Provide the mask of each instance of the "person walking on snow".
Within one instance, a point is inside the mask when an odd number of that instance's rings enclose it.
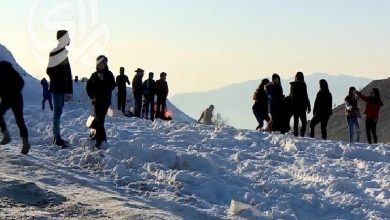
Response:
[[[49,103],[50,109],[53,110],[52,99],[51,92],[49,90],[49,84],[46,79],[47,78],[43,78],[41,81],[41,83],[43,91],[42,109],[43,111],[45,108],[45,102],[48,101]]]
[[[306,110],[308,114],[309,113],[311,112],[311,108],[310,103],[307,92],[307,88],[306,84],[304,80],[304,76],[302,72],[297,72],[295,77],[295,81],[291,82],[290,83],[290,94],[292,107],[292,111],[294,119],[294,136],[298,136],[298,130],[299,120],[301,121],[301,125],[300,136],[303,138],[306,130],[307,123]]]
[[[150,108],[150,118],[153,122],[154,118],[154,104],[155,96],[156,90],[155,92],[156,83],[154,79],[153,80],[154,74],[155,73],[151,72],[149,74],[149,78],[143,82],[143,93],[145,100],[145,117],[148,118],[149,110]]]
[[[156,81],[156,85],[155,89],[157,98],[156,117],[164,119],[165,118],[166,106],[166,102],[169,91],[168,85],[166,79],[167,74],[165,72],[161,72],[163,73],[160,73],[160,79]]]
[[[253,96],[254,103],[252,107],[252,109],[258,123],[258,125],[255,130],[260,130],[262,129],[264,124],[264,120],[268,123],[270,123],[270,118],[268,114],[269,113],[268,106],[268,97],[265,90],[265,85],[269,84],[269,80],[265,78],[261,82],[261,83],[255,92]]]
[[[69,33],[65,30],[61,30],[57,32],[58,45],[50,52],[49,63],[47,69],[47,73],[50,78],[50,91],[52,94],[54,104],[53,119],[53,133],[54,139],[52,143],[63,148],[68,147],[67,142],[61,138],[60,129],[60,122],[63,111],[65,100],[65,94],[72,94],[73,92],[72,76],[70,64],[68,58],[68,50],[66,50],[66,46],[69,46],[70,42]]]
[[[143,92],[142,83],[143,83],[142,79],[144,75],[144,70],[139,68],[136,71],[135,69],[136,74],[133,79],[132,82],[132,87],[135,104],[134,105],[134,116],[137,117],[141,117],[142,101],[142,96]]]
[[[377,88],[373,88],[370,92],[370,93],[369,97],[364,95],[359,92],[357,92],[357,94],[361,99],[367,103],[366,108],[364,114],[366,114],[366,132],[368,143],[370,144],[372,143],[371,134],[372,134],[374,143],[377,143],[377,135],[376,128],[379,116],[379,113],[380,109],[383,105],[383,103],[381,99],[379,91]]]
[[[345,98],[345,112],[347,120],[348,127],[349,133],[349,142],[352,143],[354,142],[353,138],[354,130],[356,131],[356,142],[359,142],[360,138],[360,125],[359,127],[360,110],[358,104],[356,91],[355,87],[350,87],[348,93],[348,94]]]
[[[112,73],[109,69],[107,64],[109,59],[103,55],[97,56],[96,72],[93,73],[90,78],[87,82],[86,90],[88,95],[91,99],[94,107],[95,117],[94,121],[90,127],[96,129],[96,133],[94,137],[96,141],[95,147],[100,150],[101,148],[102,142],[106,142],[107,140],[106,134],[104,126],[105,118],[109,107],[111,103],[111,97],[112,91],[116,86],[114,77]]]
[[[327,139],[327,125],[330,115],[331,117],[332,111],[332,95],[329,91],[328,84],[326,80],[322,78],[319,82],[319,85],[320,89],[316,97],[313,110],[313,117],[310,123],[310,137],[314,139],[315,130],[315,126],[319,123],[321,123],[321,129],[322,139]]]
[[[213,117],[213,113],[214,107],[215,106],[211,105],[203,111],[199,119],[198,120],[199,123],[202,123],[208,125],[213,125],[212,119]]]
[[[126,90],[126,82],[129,86],[130,84],[128,77],[124,74],[125,70],[124,67],[120,67],[120,76],[119,74],[116,78],[116,85],[118,88],[118,98],[117,100],[118,110],[120,110],[124,113],[125,112],[126,100],[127,91]]]
[[[0,141],[0,145],[4,145],[10,143],[11,139],[5,122],[3,117],[7,110],[11,108],[15,118],[20,134],[22,141],[22,147],[21,154],[28,154],[30,149],[30,145],[28,141],[28,131],[24,121],[23,112],[23,100],[22,91],[24,84],[24,80],[19,74],[12,66],[12,64],[6,61],[2,61],[0,64],[0,96],[1,100],[0,107],[0,125],[1,131],[3,135],[3,139]]]

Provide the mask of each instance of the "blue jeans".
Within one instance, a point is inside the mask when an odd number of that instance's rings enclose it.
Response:
[[[61,138],[60,129],[60,121],[63,110],[65,99],[65,94],[61,93],[53,93],[52,95],[54,107],[53,120],[53,132],[54,138],[58,139]]]
[[[360,128],[358,120],[358,118],[347,118],[348,127],[349,131],[349,142],[351,143],[355,142],[353,140],[353,136],[354,130],[355,128],[356,134],[356,142],[359,142],[360,134]]]

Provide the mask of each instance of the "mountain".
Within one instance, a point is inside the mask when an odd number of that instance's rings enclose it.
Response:
[[[378,142],[383,143],[390,143],[390,137],[388,133],[390,127],[390,107],[388,103],[390,103],[390,78],[387,79],[375,80],[371,82],[361,90],[364,95],[369,95],[370,90],[375,87],[379,89],[384,106],[381,108],[377,125]],[[328,127],[328,135],[329,139],[349,141],[347,124],[345,114],[345,107],[343,104],[336,107],[333,111],[333,113],[329,120]],[[365,129],[365,117],[364,112],[366,103],[360,99],[359,104],[362,116],[360,123],[360,142],[367,142],[366,134]],[[320,137],[318,133],[318,137]],[[319,130],[319,128],[316,129]]]
[[[258,125],[252,112],[252,108],[253,102],[252,97],[254,92],[260,83],[261,79],[258,80],[252,80],[227,86],[214,90],[206,92],[189,93],[174,95],[170,100],[183,111],[193,118],[197,119],[202,111],[212,103],[215,107],[214,111],[220,113],[227,118],[231,125],[238,128],[253,129]],[[319,87],[317,82],[321,79],[326,79],[328,82],[330,90],[333,96],[333,101],[334,105],[342,103],[349,86],[355,86],[357,88],[361,88],[369,83],[372,79],[343,75],[332,75],[321,73],[315,73],[304,77],[307,84],[309,97],[312,104],[313,105]],[[288,95],[290,87],[289,82],[293,81],[293,77],[286,79],[282,79],[282,84],[285,95]]]

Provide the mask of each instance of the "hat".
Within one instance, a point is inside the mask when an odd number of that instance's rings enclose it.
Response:
[[[162,73],[161,71],[160,76],[167,76],[167,73],[163,72]]]
[[[64,30],[61,30],[57,31],[57,37],[56,35],[57,39],[57,40],[61,39],[61,38],[67,34],[68,34],[68,31]]]
[[[134,71],[138,73],[139,72],[144,72],[144,70],[140,68],[136,68],[138,69]]]

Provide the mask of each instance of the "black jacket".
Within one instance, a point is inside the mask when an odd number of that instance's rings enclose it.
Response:
[[[116,86],[113,74],[112,73],[107,67],[105,70],[101,71],[97,71],[92,74],[90,78],[87,82],[87,84],[86,88],[88,96],[96,103],[107,104],[111,104],[111,95],[112,91],[115,87]]]
[[[73,94],[73,86],[71,69],[67,55],[67,50],[64,48],[57,50],[55,49],[50,53],[49,64],[46,71],[50,79],[50,91],[54,93],[60,93]]]
[[[332,113],[332,96],[330,92],[328,91],[320,90],[317,94],[314,105],[313,114],[318,116],[321,117],[329,117]]]
[[[128,77],[125,75],[118,75],[116,78],[116,84],[118,87],[118,91],[123,92],[127,91],[126,90],[126,83],[129,84],[130,84]]]
[[[268,106],[268,96],[264,89],[263,91],[256,91],[253,98],[254,98],[255,103],[254,104],[252,108],[254,110],[252,111],[261,112],[265,114],[267,114],[269,113]]]
[[[293,81],[295,82],[290,82],[290,95],[292,103],[293,109],[291,109],[295,112],[300,112],[305,111],[311,108],[310,103],[307,92],[307,87],[305,82],[303,81]]]
[[[132,87],[134,96],[142,96],[143,91],[142,78],[142,77],[137,74],[136,74],[133,79],[132,82]]]
[[[168,96],[169,88],[168,90],[168,85],[166,81],[167,80],[160,79],[156,81],[156,96],[158,97],[165,98]]]
[[[24,86],[24,81],[23,79],[19,74],[12,66],[12,64],[6,61],[2,61],[1,63],[0,61],[0,98],[3,100],[11,100],[18,96],[21,92]]]
[[[155,85],[156,85],[155,80],[151,79],[146,79],[148,80],[145,80],[142,87],[143,87],[143,95],[148,99],[152,99],[155,95],[156,91],[154,90],[156,90]]]

